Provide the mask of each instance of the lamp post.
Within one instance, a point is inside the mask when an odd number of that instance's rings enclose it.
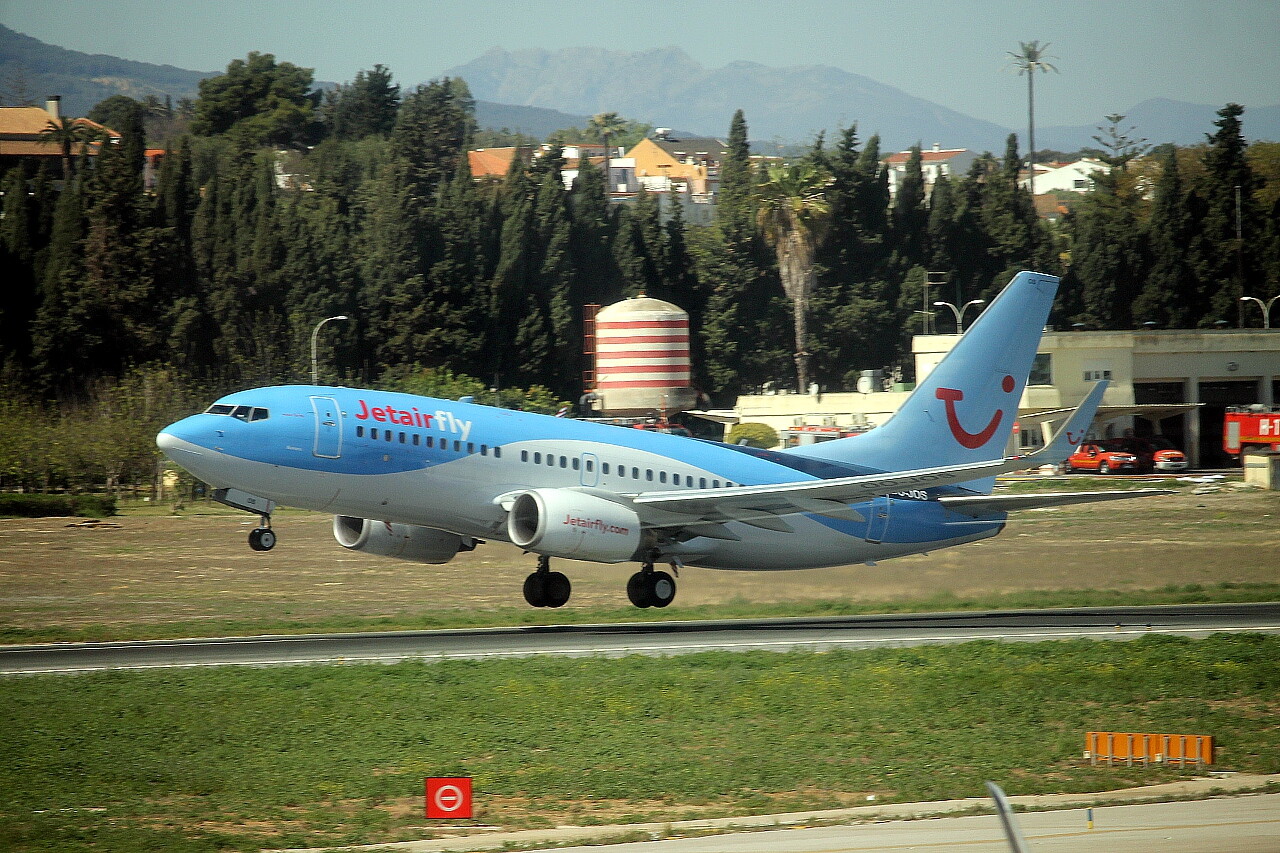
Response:
[[[1265,302],[1257,297],[1247,296],[1240,297],[1240,302],[1246,302],[1251,301],[1258,304],[1263,313],[1264,329],[1270,329],[1270,313],[1271,307],[1280,297],[1280,293]]]
[[[963,315],[968,306],[985,304],[985,300],[981,299],[975,299],[969,301],[959,308],[951,303],[943,301],[936,301],[932,304],[936,307],[946,306],[951,309],[956,321],[957,331],[957,335],[963,334]]]
[[[317,339],[321,327],[326,323],[335,320],[345,320],[350,319],[345,315],[336,315],[338,316],[329,317],[319,321],[313,330],[311,337],[311,381],[313,385],[318,385]]]

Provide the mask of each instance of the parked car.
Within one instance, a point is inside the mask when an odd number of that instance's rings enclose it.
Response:
[[[1184,452],[1174,446],[1170,440],[1162,436],[1154,436],[1144,439],[1134,439],[1135,447],[1129,449],[1143,461],[1145,470],[1163,472],[1182,472],[1188,469],[1189,463]]]
[[[1092,471],[1103,475],[1123,471],[1136,473],[1142,468],[1138,455],[1110,446],[1103,442],[1083,442],[1068,459],[1066,465],[1068,471]]]

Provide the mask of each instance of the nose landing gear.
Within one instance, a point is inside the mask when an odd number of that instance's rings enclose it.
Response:
[[[270,515],[262,515],[260,526],[251,531],[248,538],[250,548],[255,551],[269,551],[275,547],[277,539],[276,535],[270,526]]]

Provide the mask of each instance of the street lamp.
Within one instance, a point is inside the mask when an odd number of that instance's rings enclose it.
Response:
[[[318,334],[322,326],[326,323],[335,320],[345,320],[350,319],[345,315],[336,315],[338,316],[329,317],[319,321],[313,330],[311,337],[311,379],[312,385],[318,385],[317,341]]]
[[[975,299],[969,301],[959,308],[951,303],[943,301],[936,301],[932,304],[936,307],[946,306],[951,309],[956,321],[957,331],[957,335],[963,334],[963,315],[968,306],[985,304],[985,300],[981,299]]]
[[[1280,298],[1280,293],[1265,302],[1257,297],[1247,296],[1240,297],[1240,302],[1246,302],[1251,301],[1258,304],[1263,313],[1264,329],[1270,329],[1270,310],[1272,305]]]

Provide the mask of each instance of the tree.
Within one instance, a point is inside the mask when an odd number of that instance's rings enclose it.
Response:
[[[606,185],[606,199],[612,191],[612,177],[610,173],[611,158],[609,146],[611,137],[623,132],[626,128],[626,124],[616,112],[603,112],[592,116],[588,123],[588,129],[601,139],[604,149],[604,161],[603,165]]]
[[[1030,193],[1034,196],[1034,169],[1035,155],[1034,132],[1034,79],[1036,71],[1045,72],[1051,70],[1058,72],[1057,68],[1047,61],[1048,42],[1042,46],[1036,41],[1020,42],[1019,52],[1008,52],[1010,63],[1019,75],[1026,74],[1028,80],[1029,144],[1028,163]]]
[[[339,139],[353,140],[372,135],[387,135],[392,131],[400,104],[400,86],[392,84],[392,73],[383,65],[377,63],[371,71],[360,70],[352,84],[338,87],[334,95],[331,118],[333,136]]]
[[[807,346],[807,328],[810,298],[815,284],[815,247],[830,217],[831,207],[824,193],[832,181],[831,175],[808,160],[789,166],[770,166],[764,181],[757,188],[758,209],[757,222],[765,238],[775,249],[783,289],[792,304],[797,385],[800,394],[808,390],[809,354]]]
[[[1171,147],[1163,159],[1161,172],[1156,182],[1151,214],[1145,230],[1149,264],[1144,285],[1133,306],[1133,319],[1138,323],[1154,322],[1168,328],[1193,328],[1206,311],[1199,285],[1187,255],[1197,229],[1190,209],[1175,151]]]
[[[70,181],[75,173],[73,153],[82,153],[89,144],[99,139],[100,135],[96,127],[78,119],[67,117],[49,118],[40,136],[59,147],[64,181]]]
[[[1217,132],[1209,136],[1201,161],[1204,169],[1197,192],[1205,203],[1205,213],[1192,250],[1196,257],[1198,278],[1210,293],[1208,312],[1201,320],[1201,325],[1209,325],[1216,321],[1239,321],[1242,315],[1239,297],[1244,295],[1244,280],[1255,280],[1252,249],[1259,217],[1254,194],[1256,180],[1245,154],[1246,149],[1241,120],[1245,108],[1231,102],[1218,111]]]
[[[1118,127],[1125,119],[1124,114],[1112,114],[1104,117],[1108,123],[1106,127],[1097,127],[1101,135],[1094,135],[1093,139],[1098,142],[1105,152],[1100,159],[1111,167],[1126,170],[1131,161],[1144,155],[1151,147],[1145,138],[1136,139],[1130,136],[1136,129],[1136,125],[1123,130]]]
[[[418,86],[404,99],[389,140],[391,155],[402,161],[406,168],[406,179],[413,195],[423,204],[432,198],[441,184],[452,178],[464,153],[465,146],[475,128],[474,102],[464,81],[460,79],[441,78]]]
[[[310,92],[313,80],[313,70],[299,67],[287,62],[276,63],[274,55],[255,52],[249,54],[247,60],[233,60],[222,75],[201,80],[191,128],[196,135],[232,134],[243,144],[254,146],[268,145],[298,147],[310,140],[317,97]]]

